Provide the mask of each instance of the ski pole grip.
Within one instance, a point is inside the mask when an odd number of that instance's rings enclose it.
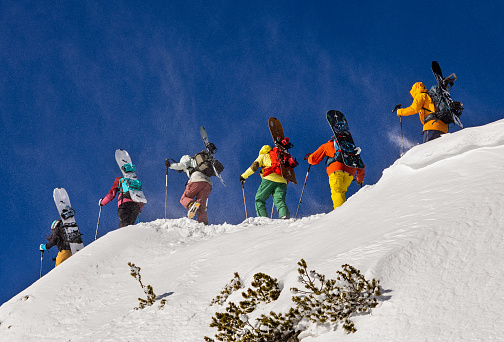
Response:
[[[396,105],[392,112],[393,114],[395,112],[403,106],[401,104],[397,104],[399,105]]]

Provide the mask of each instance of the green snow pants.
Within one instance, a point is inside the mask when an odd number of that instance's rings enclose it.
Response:
[[[265,204],[266,200],[271,196],[273,197],[273,201],[275,206],[278,210],[279,218],[290,218],[290,214],[286,204],[285,205],[285,200],[287,189],[287,184],[283,183],[274,182],[266,179],[262,179],[262,180],[256,194],[255,201],[255,207],[257,216],[268,217],[267,210]]]

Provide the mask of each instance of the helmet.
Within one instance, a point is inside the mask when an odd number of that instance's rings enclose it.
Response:
[[[53,222],[51,225],[51,231],[52,231],[63,223],[62,222],[60,219],[58,219],[54,221]]]
[[[182,156],[180,160],[180,164],[188,164],[190,163],[192,158],[188,155],[183,155],[185,156]]]

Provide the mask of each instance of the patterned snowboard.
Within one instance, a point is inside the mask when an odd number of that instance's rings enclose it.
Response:
[[[360,155],[360,148],[356,147],[349,129],[347,121],[343,113],[342,112],[335,110],[328,111],[326,116],[335,138],[335,140],[341,152],[344,164],[349,167],[362,169],[365,167]]]
[[[463,125],[460,119],[457,115],[453,114],[454,110],[454,103],[449,92],[453,83],[456,79],[456,75],[452,74],[446,78],[443,78],[442,72],[439,64],[437,61],[433,61],[431,65],[431,69],[438,84],[447,103],[446,103],[451,112],[454,123],[458,125],[459,127],[463,128]],[[447,87],[450,85],[450,88]]]
[[[84,246],[79,229],[77,225],[74,217],[75,213],[71,206],[70,200],[68,194],[64,188],[55,188],[53,192],[53,197],[60,216],[63,222],[66,238],[69,244],[71,249],[72,255],[83,248]]]

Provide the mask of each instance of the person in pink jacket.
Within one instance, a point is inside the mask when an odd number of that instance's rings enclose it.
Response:
[[[118,214],[120,222],[119,224],[119,228],[134,224],[144,205],[143,203],[134,202],[131,198],[128,192],[125,193],[121,192],[119,182],[122,177],[117,177],[114,182],[114,184],[111,188],[107,195],[103,198],[99,200],[99,205],[103,206],[107,204],[113,200],[119,192],[118,201]]]

